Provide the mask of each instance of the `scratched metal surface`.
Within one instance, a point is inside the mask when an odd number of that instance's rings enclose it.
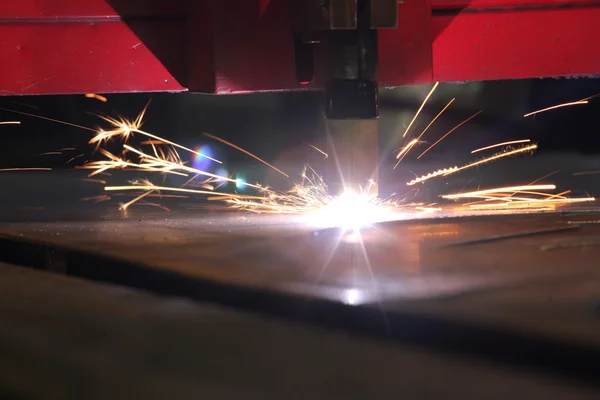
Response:
[[[23,180],[19,174],[3,175],[4,183],[13,190],[2,196],[0,234],[12,238],[32,240],[116,258],[163,271],[175,272],[192,279],[213,281],[346,304],[384,305],[384,309],[439,315],[451,318],[473,320],[487,325],[506,326],[600,345],[600,265],[600,217],[590,208],[562,214],[454,218],[386,223],[362,231],[362,241],[334,230],[318,231],[299,224],[290,217],[269,217],[235,213],[221,214],[174,204],[170,213],[150,208],[133,208],[125,214],[118,211],[114,203],[91,204],[79,200],[98,191],[92,185],[77,185],[71,173],[53,173]],[[516,234],[525,234],[518,238],[502,238]]]
[[[0,264],[0,319],[4,322],[0,334],[0,391],[4,398],[59,398],[63,399],[98,398],[192,399],[203,398],[228,399],[388,399],[391,393],[401,393],[411,398],[447,399],[450,392],[454,398],[504,399],[517,393],[530,399],[598,399],[598,388],[537,373],[444,353],[400,343],[386,343],[343,333],[282,322],[272,318],[235,311],[227,308],[152,295],[138,291]]]

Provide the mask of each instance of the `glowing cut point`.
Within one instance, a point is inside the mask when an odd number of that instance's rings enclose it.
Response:
[[[360,228],[368,226],[374,223],[394,219],[393,213],[387,208],[377,204],[374,197],[348,191],[338,197],[332,197],[327,205],[305,217],[304,220],[312,226],[323,227],[338,227],[348,231],[353,231],[358,232]]]
[[[362,293],[357,289],[348,289],[344,291],[344,293],[343,300],[345,304],[350,305],[357,305],[361,303],[363,299]]]

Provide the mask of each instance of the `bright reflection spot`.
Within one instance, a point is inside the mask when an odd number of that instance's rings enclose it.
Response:
[[[362,298],[364,297],[361,292],[357,289],[346,289],[343,294],[343,302],[348,305],[357,305],[361,303],[364,299]]]
[[[338,227],[342,228],[346,231],[353,231],[358,235],[361,227],[365,227],[377,222],[388,221],[399,217],[387,207],[383,206],[373,197],[368,195],[355,193],[349,191],[338,197],[332,197],[328,204],[316,211],[311,213],[302,219],[311,226],[326,228],[324,227]]]
[[[238,190],[242,190],[246,188],[247,187],[247,183],[244,177],[238,174],[236,177],[236,187]]]

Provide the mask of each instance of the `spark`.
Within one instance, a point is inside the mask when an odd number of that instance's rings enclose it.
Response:
[[[22,123],[19,121],[2,121],[1,123],[0,121],[0,125],[18,125]]]
[[[525,185],[519,186],[503,187],[490,189],[471,192],[454,194],[444,195],[440,197],[447,199],[454,199],[474,197],[478,197],[484,195],[499,193],[514,192],[518,192],[524,190],[552,190],[556,189],[556,186],[552,184],[545,185]]]
[[[84,155],[85,154],[80,154],[78,155],[73,157],[66,162],[69,163],[80,157]]]
[[[514,155],[531,151],[534,151],[538,147],[536,143],[531,145],[527,146],[497,154],[472,163],[459,168],[455,171],[451,172],[453,173],[486,163],[502,158],[508,157]]]
[[[51,168],[6,168],[4,169],[0,169],[0,172],[21,171],[50,171],[53,169]]]
[[[74,127],[85,130],[96,132],[96,130],[91,128],[56,119],[46,117],[39,115],[13,110],[12,109],[0,108],[0,110],[27,116],[44,120],[69,126]]]
[[[464,204],[473,210],[487,210],[510,211],[516,209],[532,209],[540,211],[547,210],[553,210],[559,207],[570,204],[595,201],[594,197],[578,197],[568,198],[565,195],[571,192],[567,190],[557,194],[542,193],[541,191],[555,190],[556,186],[552,184],[545,184],[543,185],[527,185],[502,187],[463,193],[444,195],[440,197],[451,200],[469,199],[482,199],[482,201],[473,203]]]
[[[176,192],[192,194],[199,194],[215,196],[219,196],[237,198],[242,198],[245,196],[228,193],[223,193],[210,191],[198,190],[174,187],[164,186],[160,186],[154,185],[148,181],[145,181],[144,184],[136,184],[117,186],[107,186],[103,189],[106,191],[127,191],[138,190],[143,191],[148,194],[154,191],[159,191]]]
[[[470,117],[463,121],[448,132],[437,141],[433,144],[417,157],[417,159],[419,159],[440,142],[449,135],[460,127],[468,122],[484,111],[482,110],[481,110],[476,113]]]
[[[407,185],[411,186],[428,180],[432,178],[449,174],[454,172],[458,170],[458,167],[450,167],[452,168],[447,168],[438,170],[427,174],[417,178],[407,183]]]
[[[145,197],[149,195],[154,191],[152,190],[150,190],[143,193],[126,203],[120,204],[119,210],[122,211],[128,210],[127,209],[128,207],[137,202]]]
[[[106,185],[108,183],[104,180],[95,179],[89,178],[82,178],[81,180],[85,182],[97,183]]]
[[[87,93],[89,94],[85,94],[86,99],[87,98],[91,98],[96,99],[102,102],[107,102],[107,98],[101,95],[96,94],[92,93]]]
[[[449,102],[432,120],[415,140],[411,141],[408,145],[399,152],[396,158],[400,160],[394,165],[393,169],[396,169],[399,164],[412,148],[422,137],[439,117],[444,113],[447,109],[455,100],[453,97]]]
[[[97,202],[106,201],[111,199],[111,197],[104,194],[103,195],[99,195],[82,198],[81,201],[93,201]]]
[[[578,176],[591,175],[600,174],[600,171],[598,170],[595,170],[591,171],[586,171],[578,172],[571,174],[574,176]]]
[[[411,148],[416,144],[418,143],[418,139],[413,139],[405,146],[400,150],[396,157],[399,161],[397,163],[394,167],[394,169],[396,168],[398,164],[402,161],[404,155],[408,153]]]
[[[578,105],[584,105],[589,103],[588,99],[583,99],[585,100],[582,100],[571,102],[561,104],[549,107],[539,110],[528,113],[523,116],[525,118],[545,112],[560,108]]]
[[[272,165],[257,156],[246,150],[234,144],[216,136],[212,135],[208,133],[204,133],[204,135],[225,144],[243,153],[248,155],[253,158],[264,164],[283,175],[289,178],[289,175],[288,175]]]
[[[416,120],[423,109],[425,105],[433,94],[439,85],[439,82],[436,82],[422,103],[409,125],[406,129],[402,137],[405,137]]]
[[[197,151],[160,137],[140,129],[142,125],[144,116],[148,106],[148,104],[135,120],[128,120],[120,116],[116,118],[106,116],[98,115],[98,117],[112,125],[114,129],[107,131],[101,129],[96,131],[96,135],[89,141],[89,144],[95,144],[98,146],[102,143],[114,137],[122,137],[125,141],[132,133],[137,133],[171,146],[176,147],[218,163],[222,165],[222,162]]]
[[[453,98],[447,104],[432,120],[421,133],[417,138],[417,140],[420,140],[421,138],[428,130],[439,117],[446,111],[455,100],[455,98]]]
[[[143,168],[153,170],[156,172],[168,172],[173,173],[176,171],[183,171],[205,176],[216,179],[238,184],[240,182],[238,179],[234,179],[200,170],[195,168],[186,166],[179,162],[175,162],[153,156],[145,153],[126,144],[122,147],[131,152],[140,156],[142,162],[134,165]],[[256,189],[261,189],[261,186],[245,183],[245,185]],[[187,173],[182,175],[187,176]]]
[[[259,214],[280,214],[297,215],[301,217],[301,221],[312,226],[325,227],[341,227],[345,229],[355,229],[377,222],[405,219],[409,215],[417,215],[416,211],[431,213],[436,211],[432,209],[416,210],[415,205],[403,204],[390,198],[380,199],[367,195],[368,192],[354,192],[348,191],[340,196],[330,196],[322,177],[315,173],[308,174],[307,170],[312,170],[308,165],[301,175],[302,181],[286,192],[267,191],[263,196],[237,196],[229,198],[215,199],[224,201],[232,208],[243,211],[247,211]]]
[[[523,147],[513,150],[500,153],[494,155],[469,164],[457,168],[457,166],[439,170],[417,178],[416,178],[406,184],[410,186],[427,181],[429,179],[441,176],[447,176],[463,170],[467,169],[499,159],[522,153],[528,152],[537,149],[538,146],[535,144]]]
[[[307,164],[300,175],[301,180],[286,191],[275,190],[259,184],[243,183],[256,192],[245,195],[219,190],[226,182],[238,184],[242,182],[223,172],[216,174],[187,165],[177,151],[181,150],[220,162],[189,148],[142,130],[143,119],[148,106],[134,119],[130,120],[120,117],[98,116],[112,126],[109,130],[97,129],[89,144],[95,144],[101,159],[89,162],[78,168],[91,170],[86,180],[103,184],[105,193],[111,193],[112,197],[125,196],[128,200],[120,205],[120,210],[125,211],[135,204],[165,208],[162,204],[151,203],[146,200],[151,197],[171,197],[184,198],[198,195],[207,200],[220,202],[223,208],[263,214],[283,214],[294,215],[312,226],[331,227],[354,229],[377,222],[390,221],[433,214],[442,211],[442,207],[435,204],[413,204],[395,195],[385,198],[370,197],[368,188],[376,183],[368,182],[357,192],[348,191],[339,197],[330,195],[323,177]],[[464,205],[474,210],[501,210],[528,209],[543,210],[571,203],[594,201],[592,197],[568,198],[569,190],[556,194],[543,192],[556,189],[554,185],[530,185],[512,186],[441,196],[446,200],[462,200],[473,199],[478,201]],[[96,175],[105,174],[114,169],[178,175],[187,178],[182,186],[157,185],[148,179],[135,180],[126,185],[107,186],[106,181],[91,178]],[[414,179],[408,185],[451,174],[505,157],[535,150],[537,145],[533,144],[515,149],[508,148],[501,152],[466,165],[445,168]],[[395,157],[401,161],[440,116],[456,99],[452,99],[415,139],[408,142]],[[289,176],[261,158],[228,141],[206,133],[207,137],[225,144],[257,160],[285,176]],[[112,138],[121,140],[121,151],[117,153],[110,152],[101,146]],[[419,158],[454,131],[478,115],[479,111],[447,133],[418,157]],[[429,93],[404,135],[405,136],[437,87],[437,82]],[[521,143],[530,143],[530,139],[518,141],[507,142],[480,149],[474,152]],[[105,201],[112,198],[105,194],[89,199],[97,201]],[[327,153],[306,142],[310,147],[327,157]]]
[[[472,154],[483,151],[498,147],[511,145],[516,144],[528,143],[532,141],[529,139],[524,139],[522,140],[517,140],[505,142],[500,143],[480,148],[472,151],[471,154]]]
[[[316,151],[322,154],[326,160],[329,157],[327,153],[313,145],[305,142],[302,142],[305,144],[309,146],[315,150]]]
[[[55,155],[62,155],[62,152],[58,151],[51,151],[53,152],[49,152],[41,153],[40,156]]]

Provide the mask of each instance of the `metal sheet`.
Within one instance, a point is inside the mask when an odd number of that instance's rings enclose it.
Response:
[[[348,399],[359,393],[361,398],[388,399],[390,393],[426,393],[428,399],[447,399],[449,390],[460,397],[504,399],[515,393],[526,393],[530,400],[597,399],[599,390],[576,381],[568,382],[555,376],[499,365],[494,359],[474,359],[429,348],[416,348],[407,343],[375,341],[360,336],[293,324],[213,305],[195,303],[179,298],[159,297],[143,292],[0,264],[0,319],[3,325],[0,335],[0,391],[21,397],[75,399],[94,397],[162,399],[181,398],[248,399]]]

